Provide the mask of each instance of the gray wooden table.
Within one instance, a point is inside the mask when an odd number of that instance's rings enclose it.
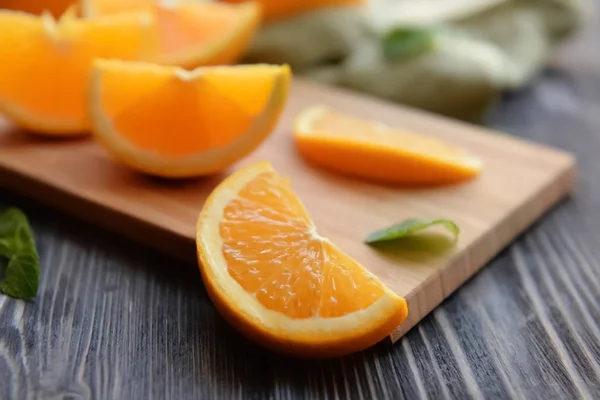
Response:
[[[566,47],[556,61],[526,89],[507,96],[489,118],[489,126],[571,151],[579,155],[580,179],[574,195],[562,202],[394,346],[382,346],[341,359],[322,361],[298,361],[274,355],[244,340],[219,317],[207,296],[194,265],[182,265],[153,251],[14,195],[0,191],[0,209],[10,205],[20,206],[30,216],[38,239],[42,261],[39,297],[31,304],[0,296],[0,399],[228,399],[362,398],[367,399],[460,398],[500,398],[557,399],[600,398],[600,26],[592,25]]]

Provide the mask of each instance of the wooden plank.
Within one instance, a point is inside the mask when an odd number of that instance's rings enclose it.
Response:
[[[575,166],[573,157],[558,150],[529,143],[506,135],[332,88],[326,88],[297,79],[285,113],[276,131],[260,148],[233,168],[268,159],[281,174],[291,178],[293,187],[306,205],[320,232],[376,274],[409,303],[409,318],[390,336],[394,342],[425,316],[567,192],[573,185]],[[0,184],[107,228],[114,230],[179,258],[195,260],[194,238],[196,217],[207,195],[231,170],[210,178],[172,182],[141,176],[114,162],[91,140],[52,141],[16,132],[5,121],[0,126]],[[373,118],[397,127],[434,135],[461,145],[481,157],[486,165],[480,178],[464,184],[431,188],[404,188],[380,185],[342,176],[315,168],[303,161],[295,150],[292,138],[292,119],[303,107],[319,103],[365,118]],[[372,231],[409,217],[446,217],[458,222],[462,230],[458,244],[444,252],[426,252],[414,247],[401,251],[381,252],[362,244],[363,238]],[[437,238],[438,247],[444,243]]]

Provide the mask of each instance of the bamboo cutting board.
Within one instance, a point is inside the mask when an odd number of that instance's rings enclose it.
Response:
[[[0,185],[29,196],[180,258],[195,260],[195,222],[206,196],[227,175],[241,166],[268,159],[279,173],[292,179],[292,185],[308,209],[322,235],[327,237],[381,278],[389,286],[408,301],[409,315],[406,321],[391,334],[392,342],[398,339],[483,266],[496,254],[571,189],[574,179],[575,164],[573,157],[560,151],[525,142],[509,136],[361,96],[337,89],[318,86],[296,78],[286,110],[275,132],[258,150],[229,170],[210,178],[173,182],[141,176],[114,162],[91,139],[59,140],[42,139],[16,131],[5,120],[0,120]],[[375,184],[331,173],[308,165],[297,155],[292,138],[292,120],[301,108],[320,103],[357,116],[376,119],[396,127],[437,136],[458,144],[480,156],[486,163],[479,179],[458,185],[429,188],[405,188]],[[407,218],[452,218],[462,229],[457,245],[452,246],[440,235],[429,234],[419,239],[409,239],[401,248],[378,250],[363,244],[363,239],[371,232]]]

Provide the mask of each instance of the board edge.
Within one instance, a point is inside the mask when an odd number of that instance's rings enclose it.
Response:
[[[529,214],[529,218],[520,218],[522,222],[514,234],[499,242],[498,246],[488,252],[482,259],[478,266],[470,269],[470,273],[456,285],[440,295],[440,299],[436,300],[421,317],[407,324],[403,323],[392,331],[386,339],[391,345],[398,341],[413,328],[466,283],[473,278],[497,255],[524,234],[535,222],[539,220],[574,190],[577,179],[577,163],[574,155],[564,152],[564,164],[560,170],[527,201],[523,203],[504,218],[499,227],[512,220],[525,209],[534,209],[534,203],[539,199],[546,199],[537,209],[534,213]],[[421,285],[406,296],[408,302],[416,295],[416,291],[433,282],[436,275],[427,280]],[[487,241],[492,233],[488,231],[478,240]],[[451,266],[445,269],[457,268],[458,261],[454,260]]]

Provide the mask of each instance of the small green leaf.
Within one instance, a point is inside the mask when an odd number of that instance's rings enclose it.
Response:
[[[431,51],[435,48],[435,34],[433,30],[428,28],[396,28],[387,33],[383,38],[383,53],[385,58],[389,61],[397,61],[410,59],[427,53]]]
[[[0,238],[0,256],[3,256],[9,258],[11,254],[14,254],[14,251],[12,247],[12,242],[8,239],[4,238]]]
[[[28,220],[24,213],[15,208],[11,208],[0,214],[0,255],[9,259],[4,278],[0,283],[0,290],[6,295],[17,298],[30,298],[36,296],[39,282],[39,257],[35,243],[34,236],[29,224]]]
[[[19,226],[28,226],[27,219],[24,213],[20,210],[16,208],[9,208],[0,215],[0,239],[10,235],[14,234]]]
[[[371,234],[365,239],[365,243],[370,244],[396,240],[428,228],[435,225],[441,225],[448,229],[457,238],[461,229],[453,222],[446,219],[409,219],[381,230],[375,232]]]
[[[4,294],[19,299],[32,298],[37,295],[39,274],[39,260],[37,254],[29,251],[24,251],[11,257],[6,270],[4,279],[0,283],[0,288]]]

